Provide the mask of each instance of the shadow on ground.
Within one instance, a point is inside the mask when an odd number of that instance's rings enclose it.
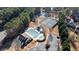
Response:
[[[1,43],[0,50],[1,51],[5,51],[3,50],[9,49],[13,41],[18,35],[11,37],[9,35],[5,37]]]

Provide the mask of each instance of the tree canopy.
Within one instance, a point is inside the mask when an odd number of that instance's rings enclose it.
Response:
[[[70,51],[70,43],[68,37],[68,31],[67,26],[65,22],[65,16],[63,12],[60,12],[59,15],[59,20],[58,24],[59,34],[61,39],[62,49],[64,51]]]

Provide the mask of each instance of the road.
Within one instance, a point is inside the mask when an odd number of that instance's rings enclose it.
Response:
[[[53,35],[52,34],[53,40],[49,39],[49,41],[51,45],[49,49],[49,51],[57,51],[58,46],[57,45],[57,36]]]

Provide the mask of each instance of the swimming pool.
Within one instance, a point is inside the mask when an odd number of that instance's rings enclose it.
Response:
[[[30,28],[27,30],[25,31],[29,33],[28,34],[32,35],[33,37],[34,38],[35,38],[39,35],[41,34],[37,31],[31,28]]]
[[[43,40],[44,38],[44,37],[43,33],[41,33],[37,30],[34,28],[29,28],[24,32],[33,39],[36,40]]]

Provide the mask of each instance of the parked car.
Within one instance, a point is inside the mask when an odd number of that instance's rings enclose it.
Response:
[[[74,23],[67,23],[67,26],[72,28],[75,29],[76,27]]]
[[[74,18],[74,22],[79,22],[79,12],[73,12],[72,15]]]
[[[79,25],[77,28],[76,26],[75,33],[79,35]]]

